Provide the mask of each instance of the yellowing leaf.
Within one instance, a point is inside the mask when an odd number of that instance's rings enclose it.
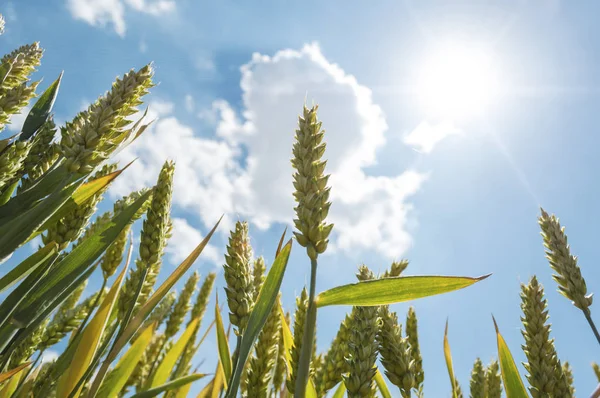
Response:
[[[335,305],[370,306],[392,304],[445,293],[465,288],[488,277],[489,275],[477,278],[449,276],[405,276],[372,280],[339,286],[320,293],[315,299],[318,307]]]
[[[279,303],[278,305],[280,314],[282,329],[281,328],[282,333],[283,341],[285,349],[284,352],[285,354],[286,364],[288,367],[289,372],[289,365],[292,361],[291,354],[291,350],[293,346],[293,335],[287,323],[283,309]]]
[[[102,384],[96,396],[98,398],[110,398],[118,396],[120,391],[122,390],[134,369],[137,366],[152,338],[156,327],[156,322],[147,327],[134,342],[124,355],[120,359],[115,368],[111,371],[106,379]]]
[[[177,361],[183,352],[190,338],[194,333],[199,321],[199,317],[190,322],[185,330],[177,341],[166,354],[156,371],[150,385],[151,388],[155,388],[167,382],[167,381]]]
[[[211,397],[212,392],[212,388],[214,383],[215,378],[212,379],[200,392],[197,396],[196,398],[206,398]],[[181,397],[184,398],[186,397]]]
[[[218,398],[222,389],[224,385],[224,376],[223,367],[220,361],[219,361],[214,379],[212,383],[211,398]]]
[[[0,391],[0,398],[7,398],[11,397],[17,388],[21,379],[24,374],[23,372],[19,372],[12,377],[10,379],[7,383],[6,382]]]
[[[5,382],[3,381],[7,380],[31,364],[31,362],[26,362],[6,372],[2,373],[0,373],[0,383]]]
[[[69,396],[91,363],[95,355],[100,343],[100,339],[103,333],[119,292],[120,288],[128,267],[125,266],[106,296],[93,318],[83,331],[73,358],[69,367],[58,380],[57,387],[57,397],[60,398]],[[81,390],[80,386],[79,391],[75,392],[74,397],[77,398]]]
[[[177,390],[175,398],[184,398],[188,397],[189,392],[191,388],[191,383],[189,383],[181,387]]]
[[[175,270],[150,297],[145,304],[141,306],[136,315],[132,318],[111,348],[100,368],[97,373],[88,393],[92,396],[97,391],[110,365],[116,358],[121,350],[128,342],[146,318],[158,303],[193,264],[206,246],[219,224],[221,220],[219,220],[208,234],[192,252]]]
[[[447,368],[451,383],[452,389],[452,394],[454,398],[457,398],[456,378],[455,377],[453,368],[453,364],[450,347],[447,335],[448,331],[448,321],[446,321],[446,325],[444,335],[444,339],[443,344],[445,361],[446,361]]]
[[[509,349],[505,341],[500,333],[497,325],[495,319],[493,319],[497,337],[498,354],[503,382],[505,389],[507,398],[527,398],[528,395],[521,378],[515,362]]]
[[[230,350],[227,336],[225,332],[223,323],[222,318],[220,312],[218,300],[218,295],[217,297],[215,307],[215,317],[217,337],[217,345],[220,362],[223,366],[224,378],[225,382],[230,379],[232,370],[232,366]]]
[[[391,393],[383,376],[378,367],[375,376],[375,381],[381,394],[383,398],[392,398],[392,397]]]
[[[284,350],[287,368],[290,369],[291,357],[291,350],[293,346],[293,336],[288,324],[285,318],[281,305],[277,303],[279,310],[281,320],[282,328],[281,330],[282,332],[284,344]],[[307,398],[317,398],[317,392],[311,377],[307,386],[306,395]]]
[[[339,384],[338,382],[338,386],[333,395],[332,398],[343,398],[347,390],[345,385],[343,381],[342,380]]]

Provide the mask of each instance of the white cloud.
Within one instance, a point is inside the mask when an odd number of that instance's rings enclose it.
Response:
[[[419,190],[427,176],[412,170],[391,177],[366,174],[364,168],[376,164],[377,150],[385,144],[387,127],[383,113],[379,106],[373,103],[370,90],[340,68],[326,59],[317,44],[304,46],[300,51],[284,50],[271,57],[255,54],[250,62],[242,67],[243,108],[240,115],[226,101],[218,100],[213,103],[212,109],[201,113],[204,119],[214,123],[214,138],[207,138],[167,113],[140,139],[120,154],[125,161],[138,156],[138,161],[113,185],[112,190],[120,195],[144,185],[152,186],[164,159],[171,158],[176,160],[174,204],[181,208],[197,214],[205,227],[211,227],[221,214],[226,214],[220,231],[227,231],[237,217],[247,219],[263,230],[277,222],[289,224],[293,218],[291,150],[299,113],[306,98],[314,98],[319,104],[319,116],[323,123],[327,145],[327,171],[331,173],[332,205],[329,220],[336,225],[332,238],[332,248],[349,252],[364,249],[374,249],[389,257],[399,257],[412,243],[407,227],[412,207],[408,201],[409,197]]]
[[[193,227],[183,218],[172,218],[173,228],[172,238],[170,239],[165,251],[170,257],[171,261],[177,265],[185,259],[196,247],[202,240],[204,238],[198,230]],[[216,248],[210,244],[205,247],[202,253],[201,259],[207,259],[214,263],[218,263],[221,258]]]
[[[20,113],[13,115],[10,119],[10,123],[6,125],[6,129],[14,133],[20,133],[26,118],[29,113],[31,109],[30,104],[22,109]]]
[[[411,132],[404,136],[404,143],[417,149],[419,152],[430,153],[438,143],[449,136],[462,134],[462,131],[456,127],[450,122],[441,122],[437,124],[431,124],[427,121],[423,121]]]
[[[59,353],[53,350],[45,350],[41,358],[41,363],[44,363],[53,361],[57,359],[59,355]]]
[[[174,0],[66,0],[66,5],[74,19],[82,20],[93,26],[99,26],[103,27],[111,24],[118,35],[124,36],[126,32],[125,11],[128,7],[135,11],[152,15],[157,16],[174,10],[176,5]]]

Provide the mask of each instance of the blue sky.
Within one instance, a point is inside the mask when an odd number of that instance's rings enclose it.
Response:
[[[572,364],[578,396],[589,394],[597,384],[589,363],[600,360],[600,350],[582,315],[554,289],[536,221],[540,206],[561,217],[591,293],[600,289],[597,261],[598,189],[595,182],[600,165],[595,110],[600,106],[597,7],[593,2],[529,1],[481,2],[459,1],[384,1],[368,5],[357,2],[222,1],[217,4],[187,0],[34,0],[3,2],[0,10],[7,18],[6,33],[0,39],[2,53],[35,40],[46,50],[38,76],[45,76],[44,86],[62,70],[66,72],[55,109],[57,120],[66,121],[109,87],[115,76],[154,60],[158,85],[148,97],[151,114],[160,119],[139,143],[118,155],[121,162],[140,158],[110,191],[111,200],[139,186],[152,184],[164,159],[173,158],[178,162],[174,210],[175,232],[163,270],[163,278],[224,212],[227,220],[198,267],[203,274],[221,265],[227,230],[237,218],[250,220],[254,250],[271,262],[278,237],[292,218],[290,155],[295,124],[305,98],[320,105],[320,117],[325,127],[332,186],[333,250],[320,259],[318,291],[351,281],[360,262],[382,272],[395,259],[406,257],[411,261],[407,274],[493,275],[490,279],[457,293],[415,301],[426,376],[425,395],[433,397],[449,396],[450,388],[442,352],[443,329],[447,317],[456,373],[465,391],[475,357],[489,363],[496,350],[492,313],[518,361],[523,361],[518,287],[535,273],[545,286],[558,355]],[[419,97],[423,71],[433,68],[451,81],[472,85],[454,87],[445,108],[471,100],[478,112],[439,112]],[[441,48],[481,50],[492,61],[479,88],[469,76],[453,76],[435,56]],[[289,308],[308,277],[309,263],[298,245],[294,250],[282,290],[285,308]],[[325,308],[318,315],[318,347],[323,351],[333,337],[346,308]],[[216,349],[211,335],[196,360],[206,359],[202,371],[213,372]],[[468,69],[479,59],[466,56],[461,65]],[[395,305],[401,319],[409,305]],[[218,277],[219,294],[223,294],[223,279]],[[494,77],[496,85],[485,86]]]

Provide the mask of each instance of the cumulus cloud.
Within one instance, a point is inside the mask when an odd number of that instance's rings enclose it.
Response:
[[[172,220],[173,225],[172,238],[170,239],[165,251],[173,263],[177,264],[183,261],[195,248],[202,240],[204,238],[199,231],[188,223],[186,219],[174,217]],[[217,263],[221,257],[215,247],[209,244],[203,250],[201,258],[206,259],[214,263]]]
[[[298,117],[306,98],[309,106],[313,99],[319,103],[319,116],[326,131],[327,150],[325,156],[328,160],[327,171],[331,173],[332,205],[329,219],[336,224],[332,238],[332,249],[350,252],[363,249],[376,250],[389,257],[401,256],[412,242],[407,227],[411,214],[410,196],[419,190],[427,176],[414,170],[408,170],[396,176],[369,175],[364,169],[376,165],[378,149],[386,143],[387,124],[382,109],[373,102],[370,90],[341,68],[327,60],[316,43],[297,50],[283,50],[272,56],[254,54],[250,62],[241,67],[242,108],[239,112],[224,100],[216,100],[210,109],[200,113],[212,131],[197,131],[181,122],[162,106],[158,113],[161,117],[142,138],[120,154],[124,161],[137,157],[138,161],[113,186],[112,191],[120,195],[140,186],[152,184],[164,159],[171,158],[177,162],[174,202],[176,206],[198,216],[204,227],[211,227],[221,214],[226,215],[222,232],[238,217],[247,219],[263,230],[276,223],[290,223],[293,217],[291,150]]]
[[[66,5],[72,16],[76,19],[82,20],[93,26],[98,26],[103,27],[111,24],[116,33],[121,36],[125,36],[126,30],[125,13],[126,9],[131,9],[134,11],[157,16],[175,9],[175,0],[67,0]]]
[[[436,124],[432,124],[427,121],[423,121],[413,130],[404,136],[403,142],[408,145],[413,147],[419,151],[425,153],[430,153],[437,144],[449,136],[462,134],[461,130],[455,127],[453,123],[447,121]]]

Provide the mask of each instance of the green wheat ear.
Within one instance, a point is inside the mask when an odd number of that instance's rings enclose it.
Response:
[[[296,171],[293,176],[295,192],[294,197],[297,203],[295,210],[297,216],[294,223],[299,232],[293,232],[299,244],[307,249],[308,256],[313,260],[327,249],[329,235],[334,224],[326,224],[325,221],[331,205],[329,201],[330,188],[326,187],[330,175],[324,175],[326,161],[321,160],[325,152],[326,145],[323,141],[324,132],[321,128],[322,123],[317,120],[317,106],[310,109],[304,107],[303,116],[299,118],[299,127],[296,131],[295,142],[293,146],[293,155],[292,164]]]
[[[122,289],[121,295],[118,302],[119,306],[119,319],[123,319],[128,309],[133,305],[135,309],[145,302],[152,290],[161,267],[162,258],[167,242],[170,237],[172,227],[170,216],[175,165],[172,161],[167,161],[163,165],[154,188],[152,198],[146,213],[146,218],[143,223],[140,237],[139,256],[135,264],[135,268],[131,269]],[[137,300],[133,303],[141,280],[142,289]]]
[[[183,322],[186,315],[191,310],[191,299],[196,289],[199,278],[199,273],[196,271],[189,276],[179,297],[174,305],[166,323],[165,333],[165,339],[169,339],[177,334]]]
[[[376,339],[379,328],[378,321],[378,306],[360,307],[354,307],[356,310],[352,312],[352,326],[349,337],[348,346],[347,360],[349,368],[349,375],[344,376],[344,380],[349,398],[358,397],[375,397],[375,386],[374,379],[376,371],[375,364],[378,353],[378,345]],[[375,275],[366,266],[362,265],[359,269],[357,276],[360,281],[364,281],[374,279]]]
[[[246,388],[248,397],[268,398],[268,387],[272,377],[272,372],[275,366],[278,352],[277,348],[279,333],[281,326],[281,319],[279,311],[279,305],[275,304],[269,315],[265,324],[258,337],[255,348],[255,355],[250,358],[250,363],[247,374],[247,384]],[[278,300],[280,303],[280,294]]]
[[[415,374],[415,362],[411,354],[411,349],[409,339],[402,337],[401,326],[398,322],[397,314],[389,311],[389,306],[381,306],[379,309],[380,322],[379,331],[377,335],[377,341],[379,345],[379,352],[381,356],[381,361],[388,379],[399,388],[403,397],[410,397],[412,389],[416,387]]]
[[[250,313],[254,304],[254,293],[255,289],[251,262],[252,254],[252,250],[248,233],[248,223],[237,221],[235,228],[230,234],[229,242],[225,256],[224,275],[227,285],[225,289],[230,313],[229,317],[231,324],[237,328],[236,334],[241,335],[246,327]]]
[[[29,80],[29,76],[33,73],[40,64],[43,53],[43,51],[40,47],[38,42],[34,42],[34,43],[22,46],[1,58],[0,63],[2,65],[10,64],[10,69],[0,84],[0,93],[6,92],[9,88],[13,88],[23,84]]]
[[[305,287],[303,289],[300,296],[296,298],[296,311],[294,312],[294,316],[293,345],[290,351],[291,357],[291,362],[289,365],[289,377],[286,383],[289,393],[294,395],[297,374],[298,370],[298,366],[304,333],[305,324],[308,305],[308,293]]]
[[[588,307],[592,304],[592,295],[587,293],[586,283],[577,264],[577,258],[571,254],[564,227],[561,226],[557,217],[553,215],[551,216],[541,208],[541,215],[539,221],[546,250],[546,256],[552,269],[556,272],[552,277],[558,284],[560,293],[572,301],[575,306],[585,312],[590,310]]]
[[[87,173],[94,169],[97,165],[109,157],[111,153],[127,140],[134,131],[128,127],[127,118],[136,112],[136,107],[142,103],[141,99],[152,85],[153,69],[151,65],[147,65],[136,71],[132,70],[114,82],[110,91],[95,102],[86,110],[78,114],[73,121],[66,124],[61,130],[61,150],[66,159],[65,166],[73,173]]]
[[[0,154],[0,189],[1,189],[9,185],[15,178],[19,178],[18,174],[22,167],[32,146],[31,142],[21,141],[16,141],[11,144],[5,151]],[[0,110],[2,105],[2,100],[0,97]],[[0,130],[3,128],[0,124]],[[0,112],[0,118],[1,116],[1,110]]]
[[[500,370],[499,364],[497,360],[493,360],[490,364],[485,371],[485,386],[486,398],[501,398],[502,390],[502,386]]]
[[[522,346],[527,358],[527,362],[524,366],[528,373],[527,378],[530,385],[529,390],[534,397],[549,395],[567,397],[568,393],[561,365],[556,352],[553,341],[550,337],[550,327],[546,301],[543,288],[534,275],[528,285],[521,285],[521,294],[523,317],[521,318],[524,328],[522,333],[526,343]]]
[[[69,244],[77,239],[83,232],[85,227],[97,209],[97,205],[103,198],[104,189],[93,196],[85,202],[76,206],[74,210],[68,213],[55,224],[50,227],[42,237],[43,244],[47,244],[51,242],[56,242],[61,249],[65,249]],[[110,164],[104,166],[93,175],[92,179],[97,179],[113,172],[117,169],[117,164]]]
[[[420,351],[418,335],[418,325],[416,313],[413,307],[410,307],[407,315],[406,324],[406,333],[410,347],[411,356],[414,362],[415,389],[422,395],[422,391],[424,379],[424,372],[422,362],[422,357]]]
[[[564,362],[562,369],[565,379],[566,384],[568,387],[568,393],[569,393],[571,397],[575,396],[574,380],[572,370],[569,363],[568,362]]]
[[[485,369],[483,364],[479,357],[474,363],[473,368],[471,373],[470,388],[470,398],[486,398],[485,389],[485,380],[486,382],[485,373]]]

